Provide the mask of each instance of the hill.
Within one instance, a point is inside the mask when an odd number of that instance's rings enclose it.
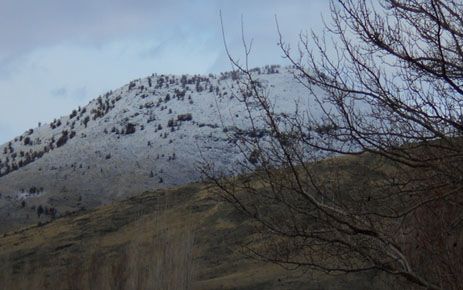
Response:
[[[243,246],[253,235],[252,224],[232,208],[216,199],[211,186],[197,183],[173,189],[166,189],[145,193],[92,210],[73,214],[42,225],[36,225],[14,232],[10,232],[0,237],[0,289],[155,289],[282,289],[388,289],[381,277],[375,273],[352,274],[348,276],[330,276],[308,271],[287,271],[278,266],[245,259]]]
[[[4,221],[0,227],[0,232],[15,228],[17,224],[22,225],[45,220],[36,214],[39,207],[50,209],[57,215],[105,204],[126,196],[153,189],[170,187],[196,181],[201,177],[196,169],[197,162],[204,158],[214,161],[218,168],[230,166],[242,156],[234,144],[250,125],[248,112],[239,100],[245,92],[237,73],[229,72],[217,75],[195,76],[154,75],[132,81],[121,88],[102,95],[67,115],[28,131],[0,147],[0,218]],[[276,112],[291,112],[297,100],[306,94],[304,87],[295,79],[291,69],[273,66],[253,70],[263,88],[274,102]]]

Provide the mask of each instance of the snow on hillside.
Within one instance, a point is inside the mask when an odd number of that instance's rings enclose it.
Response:
[[[86,106],[75,110],[70,114],[31,130],[0,147],[0,193],[6,194],[27,193],[31,194],[72,192],[88,196],[97,196],[100,202],[109,201],[119,196],[167,186],[177,185],[198,180],[200,176],[196,168],[197,162],[201,160],[201,154],[219,166],[228,166],[241,156],[223,131],[234,126],[246,126],[249,122],[243,106],[237,99],[239,95],[239,80],[235,78],[233,73],[223,73],[219,75],[197,76],[153,75],[149,77],[135,80],[119,89],[107,93],[93,100]],[[306,100],[307,92],[294,78],[289,69],[272,66],[255,71],[279,112],[292,111],[296,100]]]

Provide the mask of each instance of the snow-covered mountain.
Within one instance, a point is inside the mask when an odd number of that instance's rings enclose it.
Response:
[[[237,98],[240,94],[240,82],[235,73],[223,73],[219,75],[154,75],[132,81],[123,87],[100,96],[87,105],[49,123],[30,130],[0,147],[0,193],[12,199],[41,195],[73,193],[96,204],[109,201],[119,196],[196,181],[200,176],[196,168],[198,162],[203,157],[213,160],[219,166],[227,166],[241,156],[225,133],[231,128],[245,126],[249,121],[243,105]],[[307,95],[306,89],[294,79],[291,69],[273,66],[254,70],[257,77],[275,104],[278,111],[290,111],[294,106],[294,101]]]

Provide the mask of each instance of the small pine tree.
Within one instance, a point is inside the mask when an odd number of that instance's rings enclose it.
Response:
[[[37,208],[37,214],[39,218],[44,212],[44,210],[42,206],[43,205],[38,205],[40,206]]]
[[[125,134],[131,134],[135,133],[136,129],[135,125],[131,123],[127,123],[125,131]]]

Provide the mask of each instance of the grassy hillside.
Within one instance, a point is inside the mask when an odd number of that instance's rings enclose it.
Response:
[[[374,273],[345,276],[329,276],[308,272],[287,271],[277,265],[265,264],[246,259],[241,245],[252,236],[252,226],[242,216],[227,205],[217,200],[208,185],[192,184],[179,188],[145,193],[94,210],[84,211],[60,218],[44,225],[35,225],[18,231],[6,233],[0,239],[0,289],[165,289],[354,289],[375,289],[388,288],[381,284],[382,279]]]

